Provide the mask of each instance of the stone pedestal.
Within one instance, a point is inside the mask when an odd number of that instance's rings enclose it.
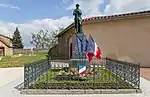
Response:
[[[72,58],[70,60],[70,66],[73,67],[78,67],[80,65],[84,65],[88,67],[89,65],[88,59],[87,58],[85,50],[86,52],[86,38],[84,34],[77,34],[73,36],[72,39]]]

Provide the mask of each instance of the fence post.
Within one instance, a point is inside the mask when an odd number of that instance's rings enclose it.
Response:
[[[27,64],[26,67],[27,65],[26,69],[27,67],[26,76],[27,84],[27,88],[29,88],[29,66]]]
[[[115,66],[116,64],[116,89],[118,89],[117,77],[118,73],[117,72],[118,68],[118,64],[116,62]]]
[[[109,65],[107,63],[107,58],[106,56],[105,61],[106,69],[109,70]]]
[[[36,82],[37,78],[37,63],[34,67],[34,75],[35,73],[34,77],[35,75],[34,79]]]
[[[69,77],[69,91],[71,88],[71,70],[72,66],[70,64],[69,67],[69,74],[70,72]],[[66,65],[66,67],[67,67],[67,66]]]
[[[140,62],[138,65],[138,78],[139,82],[138,85],[138,89],[140,89]]]
[[[94,73],[93,76],[93,88],[95,91],[95,64],[92,65],[94,65],[93,70],[94,68],[93,73]]]
[[[124,82],[126,79],[126,60],[124,63],[123,69],[124,67],[123,75],[124,73],[123,77],[124,75]]]
[[[133,79],[133,65],[130,64],[131,69],[131,73],[130,71],[131,75],[130,79],[131,77],[130,81],[132,85],[133,83],[132,84],[133,81],[132,77]]]
[[[48,65],[48,67],[50,70],[52,65],[51,62],[52,59],[50,55],[48,59],[49,60]]]
[[[48,89],[48,75],[49,67],[48,69],[49,65],[49,56],[47,56],[47,60],[46,69],[46,80],[47,86],[46,84],[46,89]]]
[[[31,68],[31,76],[32,74],[31,78],[31,82],[33,85],[34,81],[34,65],[32,63]]]
[[[26,63],[24,66],[24,88],[26,88],[27,81],[26,80]]]
[[[41,67],[42,65],[40,63],[39,68],[39,79],[41,82]]]

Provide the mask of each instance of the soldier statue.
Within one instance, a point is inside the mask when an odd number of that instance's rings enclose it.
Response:
[[[80,9],[79,8],[79,4],[76,4],[76,8],[73,12],[73,15],[76,17],[74,18],[75,24],[75,28],[77,33],[82,33],[82,16],[81,18],[82,13]]]

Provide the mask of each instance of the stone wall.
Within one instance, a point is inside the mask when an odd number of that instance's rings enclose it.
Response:
[[[35,50],[29,49],[13,49],[13,54],[42,54],[43,53],[47,54],[49,50],[50,49],[33,49]]]

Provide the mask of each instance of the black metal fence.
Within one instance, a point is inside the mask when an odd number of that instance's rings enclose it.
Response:
[[[37,61],[30,64],[25,64],[24,67],[24,88],[28,88],[32,85],[38,80],[40,80],[40,76],[45,75],[46,72],[50,69],[49,60],[50,59],[44,59]]]
[[[135,64],[121,61],[108,58],[103,58],[101,61],[97,62],[92,62],[86,69],[86,73],[81,75],[78,71],[78,66],[76,67],[69,64],[69,60],[62,58],[58,58],[50,57],[52,58],[45,59],[35,62],[31,64],[26,64],[24,67],[24,88],[29,89],[139,89],[140,87],[140,64]]]
[[[123,81],[128,83],[132,85],[134,88],[138,88],[139,90],[140,86],[140,64],[135,64],[124,61],[114,60],[115,59],[106,58],[106,69],[107,69],[117,76],[118,77]]]

